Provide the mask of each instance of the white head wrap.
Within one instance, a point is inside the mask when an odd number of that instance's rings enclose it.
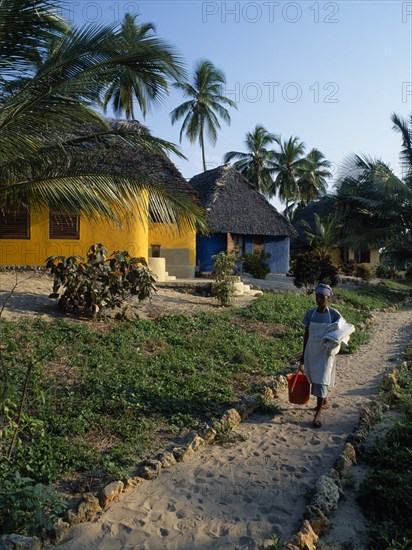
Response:
[[[329,285],[322,283],[321,283],[317,285],[315,289],[315,294],[321,294],[329,297],[333,295],[333,293],[332,289]]]

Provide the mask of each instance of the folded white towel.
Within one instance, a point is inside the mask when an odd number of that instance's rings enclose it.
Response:
[[[322,339],[321,344],[323,348],[327,350],[329,355],[336,355],[339,351],[342,344],[348,344],[351,335],[355,330],[355,326],[347,322],[342,316],[337,322],[330,324],[327,330],[325,335]]]

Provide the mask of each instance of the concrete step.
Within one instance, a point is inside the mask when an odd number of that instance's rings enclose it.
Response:
[[[188,264],[172,264],[167,262],[166,265],[168,273],[178,278],[188,279],[194,278],[195,274],[195,266]]]

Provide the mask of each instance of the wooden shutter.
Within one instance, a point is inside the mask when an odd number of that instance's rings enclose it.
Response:
[[[8,210],[0,207],[0,239],[30,239],[30,214],[28,208],[22,206],[17,210]]]
[[[57,211],[49,211],[49,239],[67,239],[78,240],[80,237],[80,221],[78,215],[73,215]]]

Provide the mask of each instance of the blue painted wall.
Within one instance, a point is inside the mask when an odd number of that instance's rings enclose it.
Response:
[[[213,268],[214,263],[211,256],[227,250],[227,238],[226,234],[214,234],[209,237],[201,236],[197,236],[196,243],[196,262],[201,272],[211,272]],[[289,261],[290,241],[289,237],[265,237],[265,251],[269,252],[271,256],[268,260],[271,273],[286,274],[289,270]],[[248,234],[245,238],[245,243],[246,253],[251,253],[253,250],[253,237]]]
[[[289,237],[275,237],[271,238],[265,238],[265,251],[271,254],[271,256],[268,260],[270,268],[270,273],[285,274],[289,271],[289,263],[290,241]]]
[[[199,267],[201,272],[211,272],[215,263],[210,257],[222,251],[226,251],[227,247],[227,238],[226,234],[214,234],[209,237],[201,236],[198,235],[196,239],[196,263]]]

